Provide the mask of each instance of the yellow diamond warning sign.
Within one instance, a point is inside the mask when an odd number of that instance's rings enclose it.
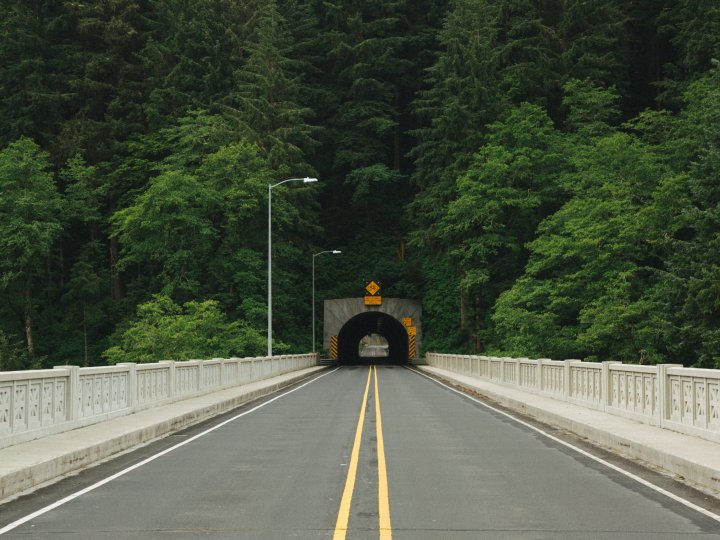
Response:
[[[374,281],[370,280],[367,284],[366,282],[365,291],[371,296],[375,296],[380,290],[380,285]]]

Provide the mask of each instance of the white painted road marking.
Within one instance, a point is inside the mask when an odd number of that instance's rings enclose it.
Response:
[[[34,512],[22,518],[11,523],[0,529],[0,536],[32,520],[100,487],[165,455],[218,429],[275,401],[295,392],[312,383],[340,369],[336,368],[333,370],[323,374],[303,384],[233,417],[214,426],[188,439],[162,451],[142,461],[108,477],[98,482]]]
[[[406,368],[468,399],[481,405],[486,408],[504,416],[536,432],[541,435],[574,451],[623,475],[667,497],[720,523],[720,516],[662,488],[630,472],[600,458],[580,448],[558,438],[506,412],[496,408],[486,403],[452,387],[426,374],[411,368]]]

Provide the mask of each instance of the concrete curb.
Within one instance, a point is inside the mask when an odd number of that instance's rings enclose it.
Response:
[[[148,443],[201,422],[304,380],[327,368],[322,366],[309,368],[241,386],[196,397],[84,427],[5,448],[0,451],[0,505],[40,487],[56,482],[64,477],[81,471],[134,447]]]
[[[449,384],[474,392],[493,401],[506,408],[545,423],[571,432],[626,458],[641,462],[707,492],[716,498],[720,498],[720,444],[648,425],[533,394],[517,395],[519,391],[438,368],[426,366],[419,366],[415,368]]]

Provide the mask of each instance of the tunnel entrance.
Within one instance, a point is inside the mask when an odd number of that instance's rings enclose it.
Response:
[[[398,364],[408,362],[408,333],[405,327],[395,318],[384,313],[375,311],[358,314],[348,320],[342,327],[338,335],[338,357],[340,362],[344,364],[356,364],[387,363]],[[387,344],[386,353],[381,357],[360,356],[361,341],[372,335],[382,336]]]
[[[366,304],[364,297],[329,299],[324,301],[323,320],[323,349],[330,359],[348,363],[352,362],[371,363],[372,359],[362,359],[359,348],[364,337],[375,334],[383,337],[387,342],[387,358],[375,363],[395,363],[412,362],[417,359],[422,345],[422,306],[420,301],[415,299],[383,297],[380,305]]]

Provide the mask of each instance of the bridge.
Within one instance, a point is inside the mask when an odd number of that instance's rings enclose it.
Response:
[[[319,366],[316,355],[130,364],[99,368],[60,367],[50,370],[0,373],[0,537],[25,539],[58,536],[73,538],[420,538],[720,538],[720,372],[670,365],[652,366],[438,354],[427,354],[421,367],[405,364]],[[386,314],[348,334],[354,337],[377,326]]]

